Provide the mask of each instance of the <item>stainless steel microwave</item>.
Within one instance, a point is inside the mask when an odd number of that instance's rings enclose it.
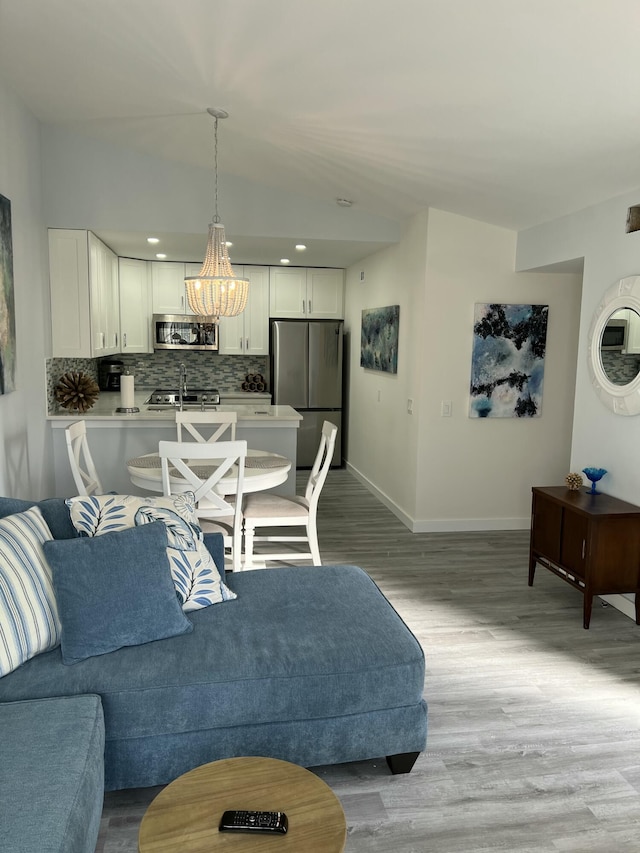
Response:
[[[152,329],[153,349],[158,350],[195,350],[218,351],[218,323],[215,318],[207,318],[208,322],[201,317],[195,315],[153,314]]]
[[[625,319],[609,319],[603,331],[601,341],[601,350],[626,351],[628,339],[628,321]]]

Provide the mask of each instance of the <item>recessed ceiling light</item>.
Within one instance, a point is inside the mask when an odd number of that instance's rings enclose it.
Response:
[[[148,243],[152,244],[156,244],[160,242],[158,237],[148,237],[147,240]]]
[[[302,244],[296,244],[295,247],[296,250],[301,251],[303,251],[307,249],[306,245]]]
[[[287,258],[284,258],[280,259],[280,261],[281,264],[286,264],[290,263],[290,260]]]
[[[164,259],[168,256],[166,254],[162,253],[156,253],[156,258],[160,259]]]

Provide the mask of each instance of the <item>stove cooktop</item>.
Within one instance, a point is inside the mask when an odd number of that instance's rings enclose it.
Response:
[[[221,402],[218,389],[190,389],[182,395],[183,405],[196,406],[206,406],[217,405]],[[163,408],[169,406],[179,406],[179,393],[178,389],[172,388],[169,389],[159,388],[153,391],[147,402],[149,408],[159,407]]]

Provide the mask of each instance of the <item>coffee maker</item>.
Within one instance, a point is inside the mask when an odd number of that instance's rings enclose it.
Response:
[[[120,378],[124,371],[124,364],[121,360],[105,358],[100,360],[98,368],[99,386],[100,390],[105,391],[120,391]]]

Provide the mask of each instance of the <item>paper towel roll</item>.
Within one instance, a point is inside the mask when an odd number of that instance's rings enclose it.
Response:
[[[129,374],[123,374],[120,378],[120,387],[121,399],[120,404],[121,408],[134,408],[134,376]]]

